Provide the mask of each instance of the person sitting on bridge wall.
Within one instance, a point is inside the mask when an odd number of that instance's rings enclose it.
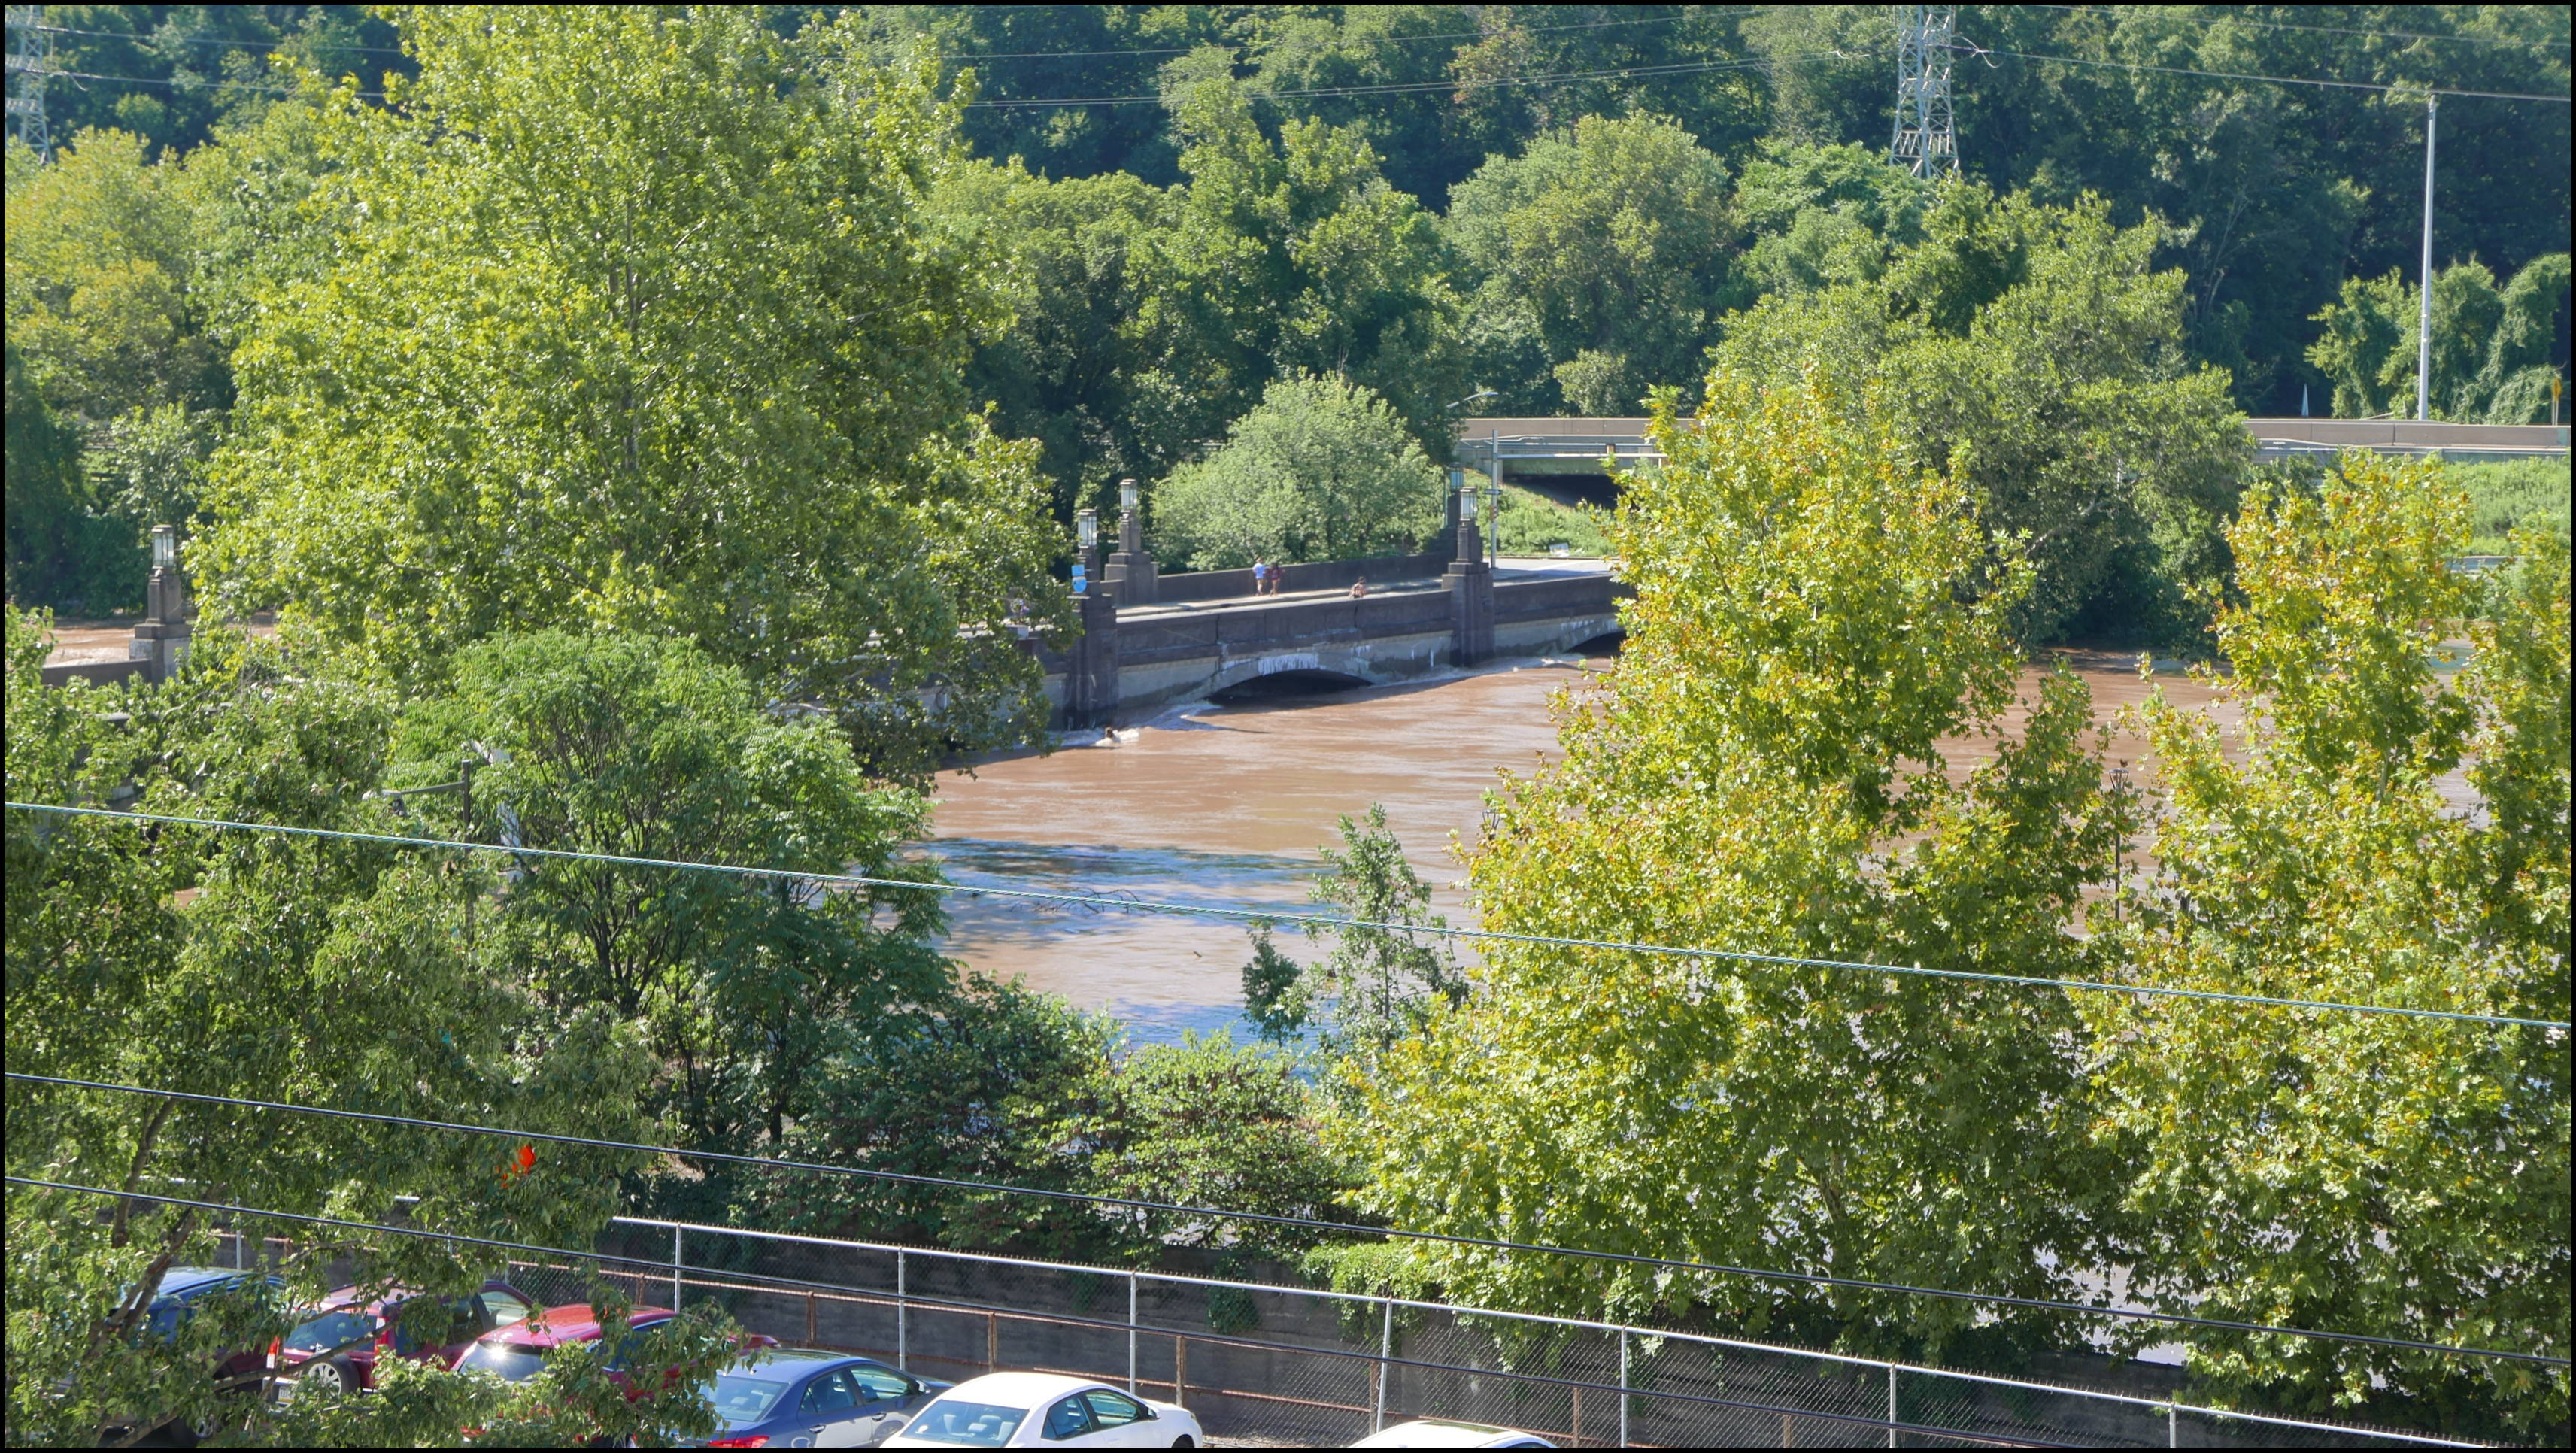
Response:
[[[1349,591],[1349,595],[1353,598],[1362,598],[1368,594],[1368,585],[1364,575],[1356,578]]]

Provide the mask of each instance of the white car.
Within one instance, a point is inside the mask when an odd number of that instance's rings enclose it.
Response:
[[[949,1389],[927,1404],[897,1435],[878,1446],[889,1448],[1195,1448],[1205,1439],[1196,1417],[1180,1406],[1139,1398],[1106,1383],[1053,1374],[1006,1372],[976,1377]]]
[[[1427,1419],[1390,1426],[1350,1445],[1355,1448],[1470,1449],[1545,1449],[1557,1446],[1535,1435],[1514,1429],[1449,1420]]]

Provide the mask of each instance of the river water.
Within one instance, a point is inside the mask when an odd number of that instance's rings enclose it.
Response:
[[[1556,750],[1549,696],[1610,661],[1506,664],[1446,680],[1297,699],[1190,708],[1095,744],[988,762],[939,779],[932,851],[957,883],[1127,896],[1154,902],[1304,911],[1323,845],[1338,842],[1337,819],[1383,803],[1391,826],[1453,925],[1469,926],[1451,840],[1472,840],[1499,770],[1527,771]],[[1240,923],[1141,913],[1087,911],[957,895],[947,951],[970,967],[1000,978],[1019,976],[1080,1006],[1119,1014],[1139,1043],[1237,1024],[1247,937]],[[2078,653],[2069,660],[2090,683],[2100,713],[2144,699],[2147,689],[2129,660]],[[2207,707],[2209,691],[2168,673],[2158,679],[2177,703]],[[1954,771],[1991,754],[1991,740],[1947,744]],[[2123,736],[2112,743],[2111,759],[2137,761],[2140,743]],[[1280,946],[1299,959],[1318,946],[1287,932]]]

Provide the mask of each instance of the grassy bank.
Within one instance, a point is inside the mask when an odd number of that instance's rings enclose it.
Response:
[[[2472,554],[2514,554],[2508,535],[2513,529],[2526,524],[2553,524],[2563,536],[2570,528],[2571,469],[2569,459],[2563,458],[2451,465],[2448,472],[2470,495],[2473,526]]]

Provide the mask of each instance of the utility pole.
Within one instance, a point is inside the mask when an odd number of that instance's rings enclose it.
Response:
[[[2429,421],[2430,370],[2432,355],[2433,242],[2435,141],[2438,101],[2438,93],[2428,93],[2419,321],[2418,375],[2416,414],[2417,421]]]
[[[1890,161],[1917,176],[1955,175],[1959,165],[1952,110],[1952,46],[1956,17],[1956,6],[1897,5],[1898,55],[1898,87],[1895,122]]]
[[[43,7],[39,5],[6,5],[7,55],[6,121],[9,134],[25,142],[35,153],[39,162],[50,161],[50,137],[45,105],[45,84],[50,71],[51,30],[43,25]]]

